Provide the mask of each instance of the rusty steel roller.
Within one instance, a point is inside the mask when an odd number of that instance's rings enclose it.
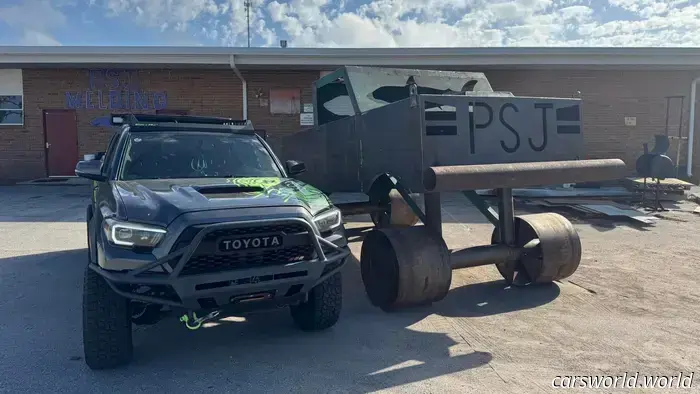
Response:
[[[484,189],[528,187],[556,184],[585,182],[617,179],[623,176],[626,170],[625,163],[618,159],[602,159],[598,160],[583,160],[513,163],[474,165],[442,166],[430,167],[425,170],[423,180],[425,189],[430,192],[439,192]]]
[[[516,285],[539,284],[551,282],[569,277],[576,271],[580,263],[582,251],[580,238],[572,224],[562,215],[555,213],[541,213],[518,216],[515,219],[515,228],[516,238],[514,247],[521,248],[535,240],[539,240],[536,247],[526,249],[521,253],[514,266],[514,275],[509,275],[508,262],[497,263],[496,267],[504,278],[512,277],[511,283]],[[492,244],[500,243],[498,229],[494,229],[492,236]]]
[[[421,305],[442,300],[447,294],[451,285],[452,271],[450,264],[450,253],[443,239],[422,225],[405,228],[382,228],[371,231],[364,239],[361,252],[361,273],[366,292],[372,304],[386,311],[391,311],[403,307]]]

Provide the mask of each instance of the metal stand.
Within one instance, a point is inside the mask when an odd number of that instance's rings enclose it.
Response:
[[[499,221],[498,229],[500,243],[509,247],[514,247],[516,238],[515,229],[514,202],[513,200],[512,189],[508,188],[497,189],[497,194],[499,202],[499,211],[498,209]],[[506,281],[512,283],[514,279],[517,261],[516,257],[507,259],[503,270]]]
[[[500,242],[509,246],[514,246],[515,242],[514,213],[514,204],[512,192],[512,189],[508,188],[497,189],[497,194],[499,201],[499,208],[498,212],[499,220],[499,228]]]
[[[443,234],[442,233],[442,225],[441,206],[441,202],[440,193],[435,192],[433,193],[425,193],[424,197],[425,211],[425,225],[432,231],[439,235]]]
[[[660,194],[659,196],[661,186],[659,178],[656,178],[656,186],[654,192],[654,202],[651,204],[648,203],[646,199],[646,194],[648,190],[647,187],[647,178],[645,176],[644,180],[642,192],[642,207],[649,210],[658,212],[661,211],[667,211],[661,203],[660,198]]]
[[[515,286],[550,283],[570,276],[576,271],[581,259],[581,243],[575,228],[567,219],[557,213],[541,213],[515,216],[512,188],[537,185],[544,179],[555,184],[557,179],[578,182],[590,180],[614,178],[626,168],[621,160],[590,160],[583,161],[522,163],[463,166],[440,166],[428,168],[424,174],[424,213],[419,210],[408,192],[404,190],[401,195],[417,216],[422,216],[423,226],[377,228],[368,233],[363,242],[360,261],[363,282],[371,304],[387,311],[439,301],[447,295],[452,282],[452,270],[493,264],[509,285]],[[462,191],[494,226],[490,244],[450,251],[442,235],[441,192]],[[498,190],[498,214],[474,190],[486,188]]]

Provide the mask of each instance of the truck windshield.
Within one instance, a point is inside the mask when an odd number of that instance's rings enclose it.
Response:
[[[282,175],[272,156],[256,136],[249,135],[199,132],[150,132],[132,133],[126,145],[121,167],[119,180],[227,177],[278,177]]]

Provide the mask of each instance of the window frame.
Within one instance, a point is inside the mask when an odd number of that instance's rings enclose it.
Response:
[[[0,127],[16,127],[25,125],[25,105],[23,83],[23,69],[6,69],[6,71],[10,72],[14,70],[18,70],[19,84],[20,90],[14,92],[10,91],[6,91],[4,85],[0,84],[0,97],[16,96],[20,97],[21,103],[21,109],[4,109],[0,108],[0,112],[20,112],[21,119],[19,123],[0,123]]]
[[[301,97],[303,93],[301,88],[295,87],[273,87],[269,88],[268,97],[268,110],[270,115],[277,116],[294,116],[298,115],[302,113],[302,102]],[[275,91],[295,91],[297,94],[296,100],[298,101],[298,105],[296,107],[296,112],[273,112],[273,105],[272,92]]]
[[[0,108],[0,112],[20,112],[21,119],[20,123],[6,123],[0,122],[0,127],[9,126],[11,127],[24,126],[24,96],[23,94],[6,94],[0,91],[0,98],[5,97],[20,97],[21,103],[21,109],[6,109]]]

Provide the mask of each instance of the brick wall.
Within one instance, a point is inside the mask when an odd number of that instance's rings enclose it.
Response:
[[[0,183],[46,177],[43,121],[43,109],[63,109],[67,107],[66,92],[84,92],[90,88],[90,78],[89,71],[84,69],[24,69],[24,93],[25,123],[23,127],[0,126]],[[242,90],[240,81],[231,70],[141,70],[135,72],[134,77],[141,90],[153,92],[165,92],[167,96],[167,109],[188,109],[191,114],[240,117],[242,110]],[[104,150],[112,132],[111,128],[91,126],[92,120],[110,113],[108,109],[86,109],[83,102],[83,108],[76,109],[78,128],[79,155]],[[104,90],[108,90],[110,82],[99,82]],[[139,112],[156,112],[151,104],[150,109]]]
[[[636,158],[643,152],[642,142],[649,142],[653,147],[653,135],[664,133],[666,112],[666,96],[677,95],[685,96],[682,129],[685,136],[688,131],[688,114],[689,86],[696,73],[683,71],[498,70],[486,71],[494,89],[511,91],[517,95],[579,97],[583,99],[583,115],[586,150],[590,158],[620,157],[633,169]],[[84,91],[89,88],[89,70],[67,69],[24,69],[24,86],[25,125],[21,127],[0,126],[0,182],[23,180],[45,176],[44,140],[42,114],[43,109],[66,107],[65,91]],[[191,114],[242,117],[242,90],[240,81],[231,70],[140,70],[137,75],[141,89],[149,91],[166,91],[168,109],[188,109]],[[247,71],[243,73],[248,85],[248,113],[256,128],[267,130],[269,143],[277,150],[281,150],[280,137],[292,134],[300,130],[299,115],[270,115],[269,103],[262,105],[260,98],[269,100],[270,88],[299,88],[301,95],[300,105],[312,102],[311,83],[319,77],[319,71]],[[91,119],[109,114],[109,110],[89,109],[77,109],[79,154],[103,150],[111,132],[109,128],[90,126]],[[671,134],[676,135],[679,108],[672,108]],[[624,126],[625,116],[636,117],[637,125],[632,127]],[[695,154],[694,173],[700,173],[700,155]],[[675,142],[668,153],[675,160]],[[695,152],[700,152],[700,142],[696,141]],[[685,164],[685,155],[681,155],[681,165]]]
[[[312,104],[312,83],[319,78],[320,71],[276,71],[274,72],[247,72],[243,74],[247,82],[248,96],[248,115],[256,129],[266,130],[268,134],[268,141],[274,150],[281,152],[281,139],[285,136],[290,135],[307,127],[300,125],[300,115],[270,114],[269,102],[265,105],[265,100],[269,100],[270,89],[279,88],[299,88],[301,96],[300,104],[302,109],[304,104]]]
[[[524,95],[564,97],[579,97],[583,99],[582,109],[586,150],[589,158],[619,158],[625,161],[629,169],[633,172],[636,160],[643,152],[642,143],[649,142],[649,149],[654,148],[654,134],[664,134],[666,126],[666,96],[685,96],[682,109],[679,99],[673,99],[670,108],[669,123],[670,135],[677,135],[681,110],[683,117],[681,128],[685,137],[688,133],[690,83],[698,73],[685,71],[599,71],[565,70],[549,71],[499,70],[485,72],[495,90],[511,91],[517,95]],[[700,171],[700,144],[695,143],[693,165],[695,174]],[[676,142],[672,141],[668,154],[676,162]],[[636,117],[636,126],[625,126],[624,117]],[[685,166],[687,149],[685,143],[681,149],[681,166]],[[700,127],[697,121],[696,129]]]

